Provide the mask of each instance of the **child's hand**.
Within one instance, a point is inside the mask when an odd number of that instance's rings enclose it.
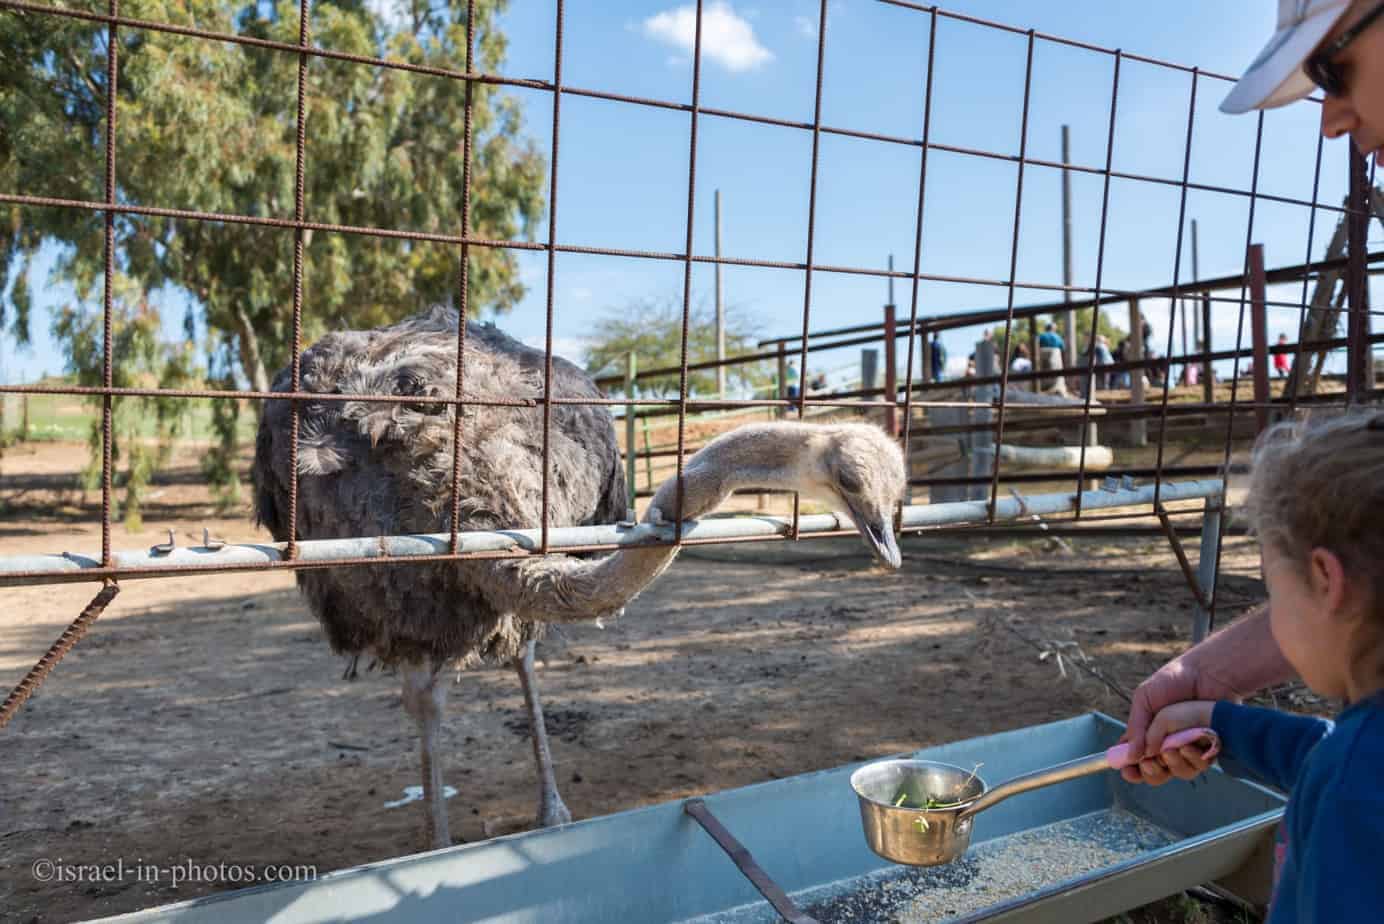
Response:
[[[1213,761],[1204,760],[1202,751],[1194,745],[1187,745],[1180,748],[1164,750],[1153,755],[1146,755],[1140,765],[1144,779],[1154,785],[1162,785],[1170,776],[1189,781],[1209,769]],[[1147,736],[1150,740],[1161,741],[1170,734],[1187,728],[1210,727],[1215,703],[1211,701],[1183,701],[1165,707],[1158,712],[1150,724]]]

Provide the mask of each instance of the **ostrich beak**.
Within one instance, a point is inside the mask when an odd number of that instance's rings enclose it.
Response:
[[[901,553],[897,544],[893,529],[893,519],[891,513],[870,517],[863,516],[854,505],[848,504],[849,513],[862,538],[878,560],[892,569],[898,569],[901,565]]]

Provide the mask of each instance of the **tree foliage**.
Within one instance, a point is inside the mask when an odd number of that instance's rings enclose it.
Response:
[[[183,389],[200,386],[191,343],[170,346],[161,342],[159,317],[138,286],[125,276],[116,276],[112,310],[112,348],[119,361],[113,364],[113,385],[118,388]],[[174,441],[183,435],[190,398],[162,397],[117,397],[112,401],[112,427],[113,483],[123,490],[126,527],[136,531],[140,525],[140,501],[155,471],[168,459]],[[64,350],[66,367],[78,386],[99,386],[104,382],[103,321],[101,310],[82,304],[64,306],[55,313],[52,327]],[[88,439],[91,452],[83,477],[84,489],[93,490],[100,485],[103,415],[101,397],[86,399],[94,412]],[[113,499],[115,516],[120,514],[119,497]]]
[[[298,54],[143,29],[118,30],[116,197],[124,203],[291,220],[295,211]],[[304,212],[311,222],[460,235],[466,83],[460,80],[309,56],[306,70]],[[182,291],[208,331],[209,349],[224,360],[208,377],[267,390],[271,373],[292,358],[294,230],[263,225],[122,214],[115,221],[117,268],[135,289],[148,293],[166,285]],[[107,29],[99,24],[12,10],[0,18],[0,190],[92,202],[104,200]],[[304,233],[304,346],[329,329],[385,324],[433,303],[458,303],[460,246],[319,230]],[[490,239],[526,239],[543,215],[546,163],[525,133],[518,101],[493,84],[473,83],[471,233]],[[393,0],[393,7],[356,0],[320,0],[311,5],[310,38],[319,48],[466,72],[465,0]],[[27,265],[45,240],[61,244],[55,275],[73,286],[83,306],[102,298],[105,219],[100,211],[9,205],[0,210],[0,333],[28,340],[32,299]],[[295,44],[299,37],[298,4],[287,0],[125,0],[123,16]],[[468,305],[473,314],[510,309],[524,294],[513,253],[502,248],[470,248]],[[507,0],[478,0],[476,69],[495,73],[507,48],[495,18]],[[71,353],[86,308],[54,327]],[[142,319],[155,309],[133,298]]]
[[[638,369],[647,370],[681,365],[682,299],[669,298],[637,300],[622,308],[610,311],[597,321],[584,356],[585,368],[593,375],[622,374],[630,352],[635,354]],[[690,311],[688,361],[694,363],[715,360],[717,348],[714,308],[704,304],[694,304]],[[727,357],[758,352],[756,343],[761,335],[753,320],[736,311],[727,311],[725,342]],[[763,388],[773,382],[773,371],[767,363],[759,362],[726,367],[727,392],[742,393]],[[678,394],[679,374],[639,379],[640,395],[662,397]],[[689,372],[688,385],[690,395],[715,396],[717,385],[715,369]],[[623,394],[622,386],[606,391]]]
[[[1076,350],[1079,355],[1085,351],[1090,341],[1092,310],[1088,309],[1075,311],[1077,332],[1076,337]],[[1098,333],[1108,337],[1112,348],[1126,336],[1126,331],[1113,322],[1106,310],[1101,310]],[[1026,318],[1014,320],[1013,327],[1014,343],[1028,344],[1036,335],[1032,326],[1033,320]],[[1056,326],[1057,331],[1061,334],[1061,318],[1055,315],[1050,318],[1038,318],[1036,331],[1041,333],[1050,319]],[[994,326],[993,331],[997,345],[1003,345],[1005,325],[1001,323]]]

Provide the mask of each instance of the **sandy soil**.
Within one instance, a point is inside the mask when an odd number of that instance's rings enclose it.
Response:
[[[1186,644],[1192,598],[1165,542],[1076,538],[1070,555],[1041,541],[952,537],[906,539],[904,568],[895,574],[875,568],[854,539],[692,549],[615,624],[573,627],[543,646],[539,677],[564,798],[579,819],[1102,709],[1122,717],[1125,705],[1103,682],[1039,656],[1039,648],[1084,653],[1111,682],[1128,689]],[[398,678],[373,671],[348,682],[285,572],[131,582],[0,738],[0,921],[63,923],[206,894],[224,884],[41,883],[31,873],[35,859],[62,857],[67,863],[313,865],[318,873],[420,850],[419,806],[385,807],[418,781],[415,731],[400,707]],[[533,817],[536,789],[519,685],[511,669],[462,673],[453,686],[445,733],[452,833],[466,842],[513,830]],[[0,487],[0,555],[100,548],[92,498],[44,485],[5,490],[6,479],[77,469],[85,447],[50,445],[9,452]],[[95,593],[90,584],[0,591],[0,689],[8,690]],[[242,512],[218,518],[196,484],[156,485],[140,534],[114,528],[117,548],[154,544],[174,528],[180,543],[199,544],[203,525],[233,540],[256,535]],[[1264,596],[1252,543],[1230,537],[1225,546],[1221,602],[1225,613],[1236,613]]]

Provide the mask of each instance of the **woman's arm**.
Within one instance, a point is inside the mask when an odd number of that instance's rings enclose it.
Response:
[[[1148,758],[1159,754],[1163,736],[1147,734],[1153,717],[1164,707],[1187,700],[1237,700],[1259,689],[1291,679],[1296,676],[1271,635],[1267,605],[1211,636],[1162,667],[1139,686],[1134,694],[1125,738],[1136,749],[1142,748]],[[1193,768],[1173,762],[1167,769],[1155,760],[1123,769],[1122,773],[1127,781],[1159,784],[1174,776],[1189,778],[1197,773]]]

